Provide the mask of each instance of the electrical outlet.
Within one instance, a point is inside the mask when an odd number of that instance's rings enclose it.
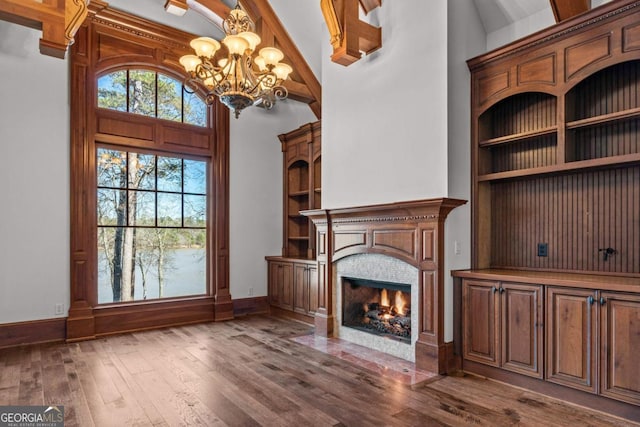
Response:
[[[456,240],[455,242],[454,240],[454,252],[456,255],[460,255],[461,253],[461,246],[460,242]]]
[[[64,311],[64,304],[55,304],[55,315],[62,315]]]
[[[248,294],[249,296],[253,296],[254,290],[251,286],[248,290]]]
[[[547,257],[548,255],[548,244],[546,243],[538,243],[537,249],[537,253],[538,257]]]

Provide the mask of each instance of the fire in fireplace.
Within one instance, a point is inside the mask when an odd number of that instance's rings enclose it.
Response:
[[[411,309],[410,305],[411,299],[411,285],[405,284],[343,277],[342,320],[343,326],[353,328],[375,334],[389,337],[408,342],[411,340]]]

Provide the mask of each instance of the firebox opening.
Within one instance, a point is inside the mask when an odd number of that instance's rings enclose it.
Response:
[[[343,277],[342,322],[344,326],[410,343],[411,339],[411,286],[407,284],[368,280],[364,279]]]

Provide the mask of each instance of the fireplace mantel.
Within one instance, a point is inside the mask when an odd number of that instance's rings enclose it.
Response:
[[[342,258],[355,254],[376,253],[397,258],[419,268],[419,300],[421,304],[421,315],[419,321],[419,336],[416,345],[416,366],[440,373],[448,372],[453,347],[444,342],[444,222],[450,211],[467,202],[459,199],[441,198],[347,208],[314,210],[301,212],[313,221],[317,228],[316,249],[318,268],[318,298],[319,306],[315,318],[315,334],[325,336],[333,336],[334,317],[332,296],[335,285],[333,281],[332,264]]]

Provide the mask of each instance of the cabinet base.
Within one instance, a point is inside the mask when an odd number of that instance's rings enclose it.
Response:
[[[463,360],[462,365],[463,371],[469,373],[478,375],[511,385],[523,388],[565,401],[604,412],[633,421],[639,421],[640,407],[611,399],[536,379],[527,377],[521,375],[467,360]]]

